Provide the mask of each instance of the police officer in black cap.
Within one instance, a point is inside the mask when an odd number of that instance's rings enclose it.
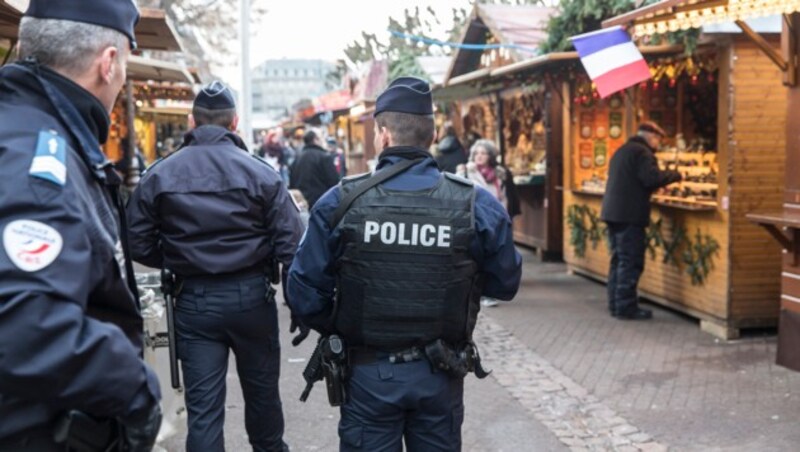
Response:
[[[521,258],[513,245],[511,221],[505,209],[490,193],[468,181],[440,171],[427,150],[435,137],[431,93],[427,82],[409,76],[396,79],[377,99],[375,113],[375,146],[381,151],[376,173],[347,178],[320,198],[312,211],[307,232],[290,271],[288,287],[290,305],[306,324],[326,335],[340,334],[347,346],[350,368],[339,425],[340,451],[402,450],[403,440],[409,451],[448,451],[461,449],[461,426],[463,419],[463,377],[469,369],[483,376],[472,338],[482,295],[509,301],[517,292],[521,275]]]
[[[191,131],[187,133],[180,149],[147,170],[127,206],[131,225],[131,247],[134,260],[151,267],[171,269],[177,276],[176,326],[178,354],[184,375],[189,429],[186,446],[189,452],[224,451],[223,427],[229,350],[234,352],[245,401],[245,423],[250,442],[256,451],[281,451],[286,447],[282,440],[284,425],[279,389],[280,350],[277,313],[273,289],[265,283],[269,263],[278,260],[287,272],[303,230],[298,210],[279,174],[263,160],[249,154],[243,140],[234,133],[238,122],[234,98],[230,90],[220,82],[213,82],[197,95],[190,120]]]
[[[126,450],[151,451],[160,425],[159,388],[156,376],[142,359],[143,323],[139,312],[133,271],[126,254],[125,226],[118,194],[120,180],[99,148],[108,136],[110,111],[125,80],[128,55],[135,46],[134,27],[140,14],[131,0],[32,0],[21,22],[19,34],[20,62],[0,68],[0,303],[0,451],[62,451],[79,443],[103,450],[113,442],[123,442]],[[115,423],[123,428],[121,438]]]

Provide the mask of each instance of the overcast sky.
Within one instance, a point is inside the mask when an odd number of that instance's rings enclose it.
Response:
[[[266,0],[268,13],[261,22],[252,24],[251,63],[253,68],[268,59],[281,58],[302,58],[334,60],[344,57],[343,50],[347,44],[360,37],[362,31],[378,34],[379,38],[387,36],[388,17],[403,18],[403,9],[418,6],[422,9],[432,5],[442,23],[449,25],[452,7],[463,7],[470,11],[472,6],[469,0]],[[240,85],[238,67],[219,72],[228,82],[235,86]]]

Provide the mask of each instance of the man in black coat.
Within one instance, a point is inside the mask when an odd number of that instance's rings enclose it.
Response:
[[[455,130],[452,125],[445,125],[445,134],[437,145],[438,154],[436,157],[436,162],[442,172],[456,173],[456,168],[461,164],[466,164],[468,160],[468,156],[456,135]]]
[[[665,133],[659,126],[648,121],[640,124],[637,135],[629,139],[623,146],[619,148],[611,159],[608,179],[600,218],[607,223],[611,250],[611,257],[608,281],[608,298],[610,314],[616,318],[641,320],[652,318],[652,312],[638,307],[637,287],[639,279],[643,270],[646,246],[645,231],[650,219],[650,197],[655,190],[661,187],[681,180],[681,175],[675,171],[663,171],[659,169],[654,153],[660,146]]]
[[[305,146],[292,167],[290,174],[290,188],[300,190],[311,208],[324,193],[339,182],[339,176],[336,170],[332,155],[322,147],[322,140],[316,132],[308,130],[303,137]]]

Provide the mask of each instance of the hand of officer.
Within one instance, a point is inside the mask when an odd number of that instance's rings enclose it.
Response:
[[[310,332],[310,328],[304,324],[298,319],[294,316],[291,317],[290,333],[294,333],[295,331],[299,329],[299,333],[292,340],[292,345],[297,346],[309,336]]]
[[[126,452],[151,452],[155,444],[157,436],[161,426],[162,418],[162,412],[158,403],[156,402],[143,412],[119,420],[122,428],[122,450]]]

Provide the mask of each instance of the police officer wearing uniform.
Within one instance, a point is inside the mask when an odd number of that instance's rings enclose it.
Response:
[[[632,137],[614,153],[609,165],[609,175],[600,218],[607,223],[611,254],[608,284],[608,306],[611,316],[621,320],[646,320],[652,318],[652,311],[640,308],[638,303],[637,286],[645,264],[646,239],[645,229],[650,221],[650,197],[657,188],[682,180],[681,174],[675,171],[661,171],[654,155],[666,134],[658,125],[650,121],[639,124],[637,135]]]
[[[180,149],[149,168],[127,205],[131,226],[131,247],[134,260],[151,267],[169,269],[177,275],[176,316],[177,349],[185,380],[189,430],[186,445],[187,451],[210,452],[224,450],[223,428],[225,409],[226,381],[229,351],[233,350],[245,401],[245,426],[254,451],[281,451],[286,447],[282,441],[284,422],[279,392],[280,350],[277,312],[273,288],[266,283],[269,264],[277,260],[288,271],[303,229],[298,210],[279,174],[263,160],[250,154],[241,138],[234,133],[238,122],[233,94],[225,85],[214,81],[196,96],[190,121],[192,129],[186,136]]]
[[[428,349],[460,354],[470,342],[482,295],[509,301],[517,292],[521,275],[521,258],[513,245],[511,222],[505,209],[492,195],[468,181],[440,171],[428,150],[435,136],[430,85],[410,76],[395,79],[377,99],[375,113],[375,145],[381,152],[376,174],[348,177],[324,195],[312,210],[309,226],[290,270],[288,288],[290,306],[305,323],[325,335],[338,334],[346,344],[350,364],[339,426],[340,451],[401,451],[403,440],[409,451],[460,451],[463,414],[463,375],[437,370]]]
[[[134,275],[126,253],[125,226],[118,193],[120,180],[99,148],[109,135],[109,113],[125,80],[128,55],[135,46],[134,27],[140,14],[131,0],[100,0],[89,2],[62,0],[32,0],[21,22],[19,34],[20,61],[0,69],[0,287],[0,451],[63,451],[79,442],[100,447],[121,440],[129,451],[150,451],[161,423],[159,386],[155,374],[142,359],[143,322],[139,312]]]

